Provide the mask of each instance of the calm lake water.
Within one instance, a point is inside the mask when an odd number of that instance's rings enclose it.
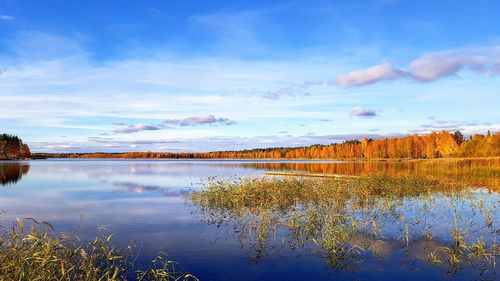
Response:
[[[70,232],[79,229],[79,237],[90,240],[101,232],[115,234],[114,242],[121,247],[133,241],[140,247],[139,262],[148,262],[161,251],[166,252],[170,258],[179,262],[185,270],[195,275],[202,280],[427,280],[495,280],[496,276],[492,271],[482,272],[471,266],[450,274],[445,266],[436,266],[427,262],[425,251],[413,250],[409,253],[402,243],[400,224],[387,222],[382,226],[389,234],[383,238],[388,254],[377,257],[367,253],[363,255],[364,261],[348,269],[329,264],[322,255],[313,249],[288,247],[285,233],[270,242],[264,255],[255,258],[255,243],[250,239],[242,240],[237,226],[229,220],[219,225],[206,222],[206,217],[188,200],[190,192],[200,190],[208,177],[229,178],[260,175],[267,170],[292,170],[314,172],[331,172],[349,174],[359,174],[371,172],[404,171],[411,168],[404,164],[357,164],[340,162],[284,161],[168,161],[142,160],[36,160],[17,162],[0,162],[0,207],[5,213],[0,216],[0,225],[10,226],[17,217],[33,218],[50,222],[58,232]],[[443,223],[451,221],[450,201],[462,216],[478,224],[472,227],[467,239],[483,238],[488,245],[499,235],[498,204],[500,197],[495,193],[479,190],[474,192],[474,199],[482,202],[493,212],[492,226],[487,229],[480,228],[486,223],[485,215],[471,207],[469,199],[457,199],[437,196],[432,203],[441,217],[429,216],[429,223],[432,227],[435,238],[434,243],[450,244],[447,234],[453,226]],[[402,200],[398,208],[407,217],[415,220],[423,215],[420,211],[427,206],[420,200]],[[421,243],[422,237],[415,236],[415,244]],[[417,222],[411,228],[421,227]]]

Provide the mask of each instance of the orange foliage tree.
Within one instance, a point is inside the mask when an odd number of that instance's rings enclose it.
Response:
[[[500,133],[476,134],[466,141],[460,132],[451,133],[446,131],[440,131],[422,135],[415,134],[397,138],[390,138],[372,139],[364,138],[360,140],[351,140],[340,143],[335,143],[328,145],[313,145],[305,147],[280,147],[260,149],[254,149],[235,151],[221,151],[201,153],[140,152],[114,153],[72,154],[58,155],[64,157],[111,158],[139,158],[212,159],[356,159],[360,158],[367,159],[385,159],[389,158],[402,159],[413,159],[455,157],[500,157]]]

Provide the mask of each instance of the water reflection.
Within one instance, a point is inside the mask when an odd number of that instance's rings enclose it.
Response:
[[[0,162],[0,185],[11,185],[17,183],[23,176],[29,172],[30,166],[28,162]]]
[[[275,171],[287,171],[330,174],[351,175],[360,175],[381,174],[393,176],[416,176],[434,179],[444,179],[461,183],[467,182],[472,185],[476,186],[496,188],[500,187],[500,158],[494,158],[490,159],[439,159],[431,161],[400,161],[378,162],[306,162],[289,162],[285,161],[279,162],[259,162],[242,164],[243,166],[256,169]]]
[[[134,193],[138,194],[151,193],[156,193],[160,194],[165,197],[182,197],[184,198],[190,193],[189,190],[177,190],[171,191],[168,187],[164,187],[155,185],[143,185],[135,183],[129,182],[114,182],[113,184],[116,188],[118,190],[122,192]]]

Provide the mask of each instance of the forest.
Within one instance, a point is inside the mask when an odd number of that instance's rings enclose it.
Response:
[[[192,153],[146,152],[102,153],[72,154],[43,155],[47,157],[92,158],[163,158],[186,159],[425,159],[459,157],[500,157],[500,133],[475,134],[465,138],[461,132],[457,131],[453,133],[446,131],[440,131],[422,135],[414,134],[409,134],[404,137],[373,139],[363,138],[359,140],[352,140],[326,145],[314,145],[303,147],[281,147],[235,151],[223,151]]]
[[[23,141],[18,137],[13,135],[5,134],[0,134],[0,160],[11,159],[23,159],[31,157],[31,153],[28,145],[23,143]]]

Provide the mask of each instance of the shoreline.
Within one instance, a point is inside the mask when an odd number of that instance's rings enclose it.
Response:
[[[345,158],[335,159],[313,158],[152,158],[137,158],[115,157],[99,157],[95,158],[85,157],[40,157],[35,154],[34,157],[18,159],[0,159],[0,161],[47,160],[49,159],[70,160],[74,159],[87,160],[146,160],[189,161],[267,161],[301,161],[330,162],[358,162],[362,163],[379,162],[381,163],[386,162],[396,163],[401,162],[410,162],[431,161],[435,160],[439,161],[454,160],[483,160],[500,159],[500,156],[482,157],[463,157],[429,158],[420,158],[416,159],[412,158],[375,158],[371,159],[363,158]]]

